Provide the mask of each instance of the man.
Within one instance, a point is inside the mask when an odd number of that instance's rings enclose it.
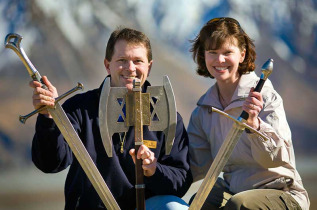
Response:
[[[65,102],[63,107],[74,127],[121,209],[135,209],[135,170],[134,163],[135,157],[143,160],[146,205],[146,209],[187,209],[187,204],[180,198],[186,193],[192,182],[192,178],[189,167],[188,154],[188,138],[180,114],[177,115],[177,128],[173,147],[170,155],[165,155],[165,138],[163,132],[157,132],[149,131],[148,127],[144,125],[144,139],[154,140],[158,143],[156,148],[150,149],[143,144],[137,153],[134,149],[134,128],[130,127],[127,133],[114,134],[112,138],[113,144],[113,157],[108,157],[103,146],[98,121],[99,100],[102,85],[98,88],[85,93],[76,95]],[[76,159],[47,111],[42,111],[37,118],[36,131],[33,141],[32,150],[32,158],[35,165],[44,172],[53,173],[61,171],[70,166],[65,185],[65,209],[105,209],[104,205]],[[107,45],[104,63],[109,76],[105,79],[111,79],[111,87],[125,87],[131,91],[133,87],[133,78],[140,80],[143,93],[150,84],[146,79],[149,75],[153,61],[150,42],[146,35],[141,32],[127,28],[115,30],[111,35]],[[43,76],[43,80],[49,90],[42,89],[40,83],[32,81],[29,85],[34,89],[33,104],[36,109],[44,105],[53,106],[57,93],[56,88]]]

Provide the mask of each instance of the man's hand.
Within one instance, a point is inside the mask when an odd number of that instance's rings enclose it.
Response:
[[[157,165],[157,160],[154,156],[154,154],[149,148],[144,145],[141,145],[138,151],[136,158],[138,159],[142,159],[142,167],[144,171],[144,175],[148,177],[154,175]],[[129,152],[129,153],[133,159],[133,160],[135,164],[135,149],[131,149]]]
[[[46,76],[44,76],[42,77],[43,81],[48,88],[48,90],[41,88],[42,84],[40,82],[36,81],[30,81],[29,84],[30,87],[34,88],[33,95],[32,100],[33,98],[33,105],[36,110],[42,106],[49,106],[54,107],[55,99],[58,95],[56,88],[50,83]],[[45,108],[44,110],[39,113],[46,115],[48,117],[52,118],[48,111]]]

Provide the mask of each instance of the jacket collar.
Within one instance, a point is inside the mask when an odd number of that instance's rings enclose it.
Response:
[[[239,82],[236,88],[229,105],[224,109],[227,110],[238,106],[242,106],[242,104],[245,99],[248,95],[251,88],[251,87],[255,87],[256,84],[259,79],[254,72],[252,72],[248,74],[244,74],[240,77]],[[211,88],[209,88],[205,94],[200,98],[197,104],[199,106],[210,106],[214,107],[219,108],[221,109],[222,105],[220,104],[218,92],[218,87],[215,83]]]

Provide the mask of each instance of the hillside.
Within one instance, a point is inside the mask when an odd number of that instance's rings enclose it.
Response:
[[[264,1],[245,0],[242,4],[240,0],[190,1],[163,1],[112,0],[81,1],[77,0],[61,1],[42,0],[24,1],[0,0],[0,39],[4,40],[7,33],[16,32],[23,36],[22,46],[41,75],[46,75],[62,94],[75,86],[78,81],[83,83],[86,91],[99,86],[107,74],[103,65],[105,47],[111,31],[121,24],[144,31],[151,39],[154,61],[149,80],[153,85],[161,85],[163,75],[169,75],[176,98],[177,108],[183,117],[186,126],[199,97],[213,84],[213,80],[200,77],[194,73],[195,66],[188,51],[190,47],[189,40],[194,38],[201,26],[210,18],[221,16],[231,16],[238,19],[255,41],[257,54],[257,66],[256,73],[260,76],[260,67],[269,58],[274,58],[274,70],[270,78],[274,86],[283,99],[288,121],[292,131],[293,142],[300,172],[313,202],[317,196],[315,163],[317,148],[317,109],[315,105],[317,101],[317,61],[316,52],[317,41],[316,1]],[[63,180],[53,178],[53,184],[49,185],[50,177],[37,171],[31,161],[30,151],[36,117],[31,118],[23,125],[18,120],[18,116],[27,114],[33,110],[31,99],[32,89],[28,87],[29,77],[25,68],[14,52],[0,44],[0,169],[4,172],[0,178],[0,186],[5,186],[0,193],[0,207],[3,202],[23,210],[23,203],[39,205],[41,199],[48,201],[57,200],[62,203],[62,190],[51,185],[63,186]],[[26,183],[25,190],[20,182],[22,173],[37,189],[30,188]],[[6,190],[16,186],[14,193]],[[21,203],[15,201],[15,196],[21,199]],[[45,190],[41,189],[42,179],[45,186]],[[317,204],[311,205],[317,208]]]

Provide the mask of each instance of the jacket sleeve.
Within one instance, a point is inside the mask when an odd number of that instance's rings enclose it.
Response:
[[[189,143],[190,166],[192,171],[194,182],[204,178],[210,167],[213,161],[210,150],[210,144],[202,126],[204,122],[201,122],[202,118],[200,115],[202,114],[202,109],[198,106],[192,113],[188,127]]]
[[[71,163],[73,158],[72,153],[69,147],[65,141],[58,128],[53,120],[54,119],[47,118],[43,115],[39,114],[37,119],[36,126],[36,132],[33,139],[32,146],[32,160],[36,166],[38,168],[42,171],[46,173],[55,173],[60,171],[68,167]]]
[[[191,185],[192,181],[192,175],[190,171],[189,163],[188,150],[188,136],[181,117],[178,113],[177,118],[177,127],[173,146],[170,155],[165,155],[165,149],[161,149],[164,154],[162,157],[158,158],[156,171],[154,175],[150,177],[144,177],[145,183],[148,189],[152,190],[153,193],[159,195],[164,195],[168,194],[173,195],[180,197],[184,196]]]
[[[32,144],[32,160],[36,166],[42,171],[46,173],[55,173],[63,170],[67,168],[73,161],[73,154],[71,150],[57,126],[53,119],[48,118],[43,115],[39,114],[37,120],[35,128],[35,133]],[[80,109],[73,105],[78,104],[78,97],[73,97],[65,101],[65,102],[62,106],[76,132],[77,132],[79,136],[81,132],[80,123],[81,114]]]
[[[283,100],[275,90],[272,90],[263,96],[264,102],[264,107],[262,111],[259,116],[260,120],[260,132],[264,133],[269,139],[268,141],[263,141],[263,139],[254,134],[249,134],[248,137],[251,141],[251,146],[252,154],[255,160],[261,165],[266,168],[271,168],[281,166],[287,163],[291,163],[294,155],[292,146],[291,133],[286,117],[283,105]]]

